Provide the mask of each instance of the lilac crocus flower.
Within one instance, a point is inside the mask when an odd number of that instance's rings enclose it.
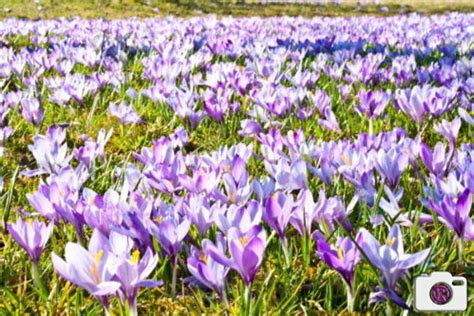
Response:
[[[426,96],[427,92],[428,86],[424,86],[423,90],[419,86],[415,86],[413,89],[397,90],[395,98],[395,106],[410,116],[413,120],[419,124],[423,121],[424,118],[427,113],[427,110],[424,104],[425,100],[429,98]]]
[[[203,195],[188,194],[183,204],[182,208],[184,212],[192,223],[196,226],[202,235],[204,237],[208,230],[216,220],[217,215],[220,208],[220,203],[218,202],[213,204],[212,206],[208,203]]]
[[[108,113],[113,116],[117,117],[123,124],[136,124],[143,123],[143,121],[138,114],[134,110],[132,105],[128,106],[125,102],[121,102],[118,106],[114,103],[110,103],[108,110]]]
[[[103,305],[106,310],[108,310],[108,296],[115,294],[120,287],[120,283],[112,280],[114,274],[116,270],[116,257],[104,249],[93,247],[90,245],[102,245],[94,239],[99,238],[99,234],[93,234],[90,243],[89,250],[84,249],[80,244],[67,242],[65,249],[65,261],[54,253],[52,255],[52,259],[53,265],[58,274],[65,279],[84,289],[97,298]]]
[[[387,297],[395,303],[403,308],[408,308],[406,304],[400,296],[395,291],[398,280],[404,276],[408,269],[424,262],[428,256],[430,248],[421,251],[414,254],[408,254],[404,252],[402,233],[398,225],[393,225],[388,235],[386,244],[381,245],[372,234],[362,227],[359,233],[362,235],[362,242],[361,247],[371,264],[381,271],[383,276],[382,280],[385,289],[378,288],[379,292],[373,293],[371,302],[382,301]]]
[[[191,249],[191,256],[188,257],[187,262],[187,266],[189,271],[198,282],[206,287],[214,290],[221,295],[223,294],[226,275],[228,274],[229,268],[216,261],[207,253],[206,249],[213,246],[221,253],[226,253],[226,243],[221,233],[216,236],[217,241],[215,245],[209,240],[203,240],[202,244],[203,246],[203,250],[199,250],[193,246]]]
[[[49,127],[47,131],[46,135],[38,135],[34,137],[34,144],[28,146],[28,148],[36,159],[39,168],[35,170],[28,170],[21,173],[28,177],[44,174],[56,174],[60,172],[60,170],[67,166],[72,157],[73,156],[68,154],[68,149],[66,141],[66,132],[64,129],[57,127]]]
[[[289,221],[297,230],[300,235],[308,235],[312,234],[312,225],[315,220],[317,215],[321,212],[325,204],[326,198],[325,200],[324,192],[320,192],[318,201],[315,204],[311,190],[302,190],[299,194],[297,198],[293,212],[291,214]]]
[[[35,98],[26,98],[21,101],[22,109],[22,114],[25,119],[26,120],[30,123],[36,126],[39,125],[42,120],[44,116],[44,110],[41,106],[39,100]]]
[[[285,243],[285,229],[288,224],[292,214],[294,205],[294,200],[292,194],[287,194],[280,192],[276,192],[270,197],[266,199],[263,215],[263,219],[270,227],[276,231],[280,239]]]
[[[442,175],[444,173],[448,163],[451,152],[446,153],[446,147],[444,143],[438,142],[432,151],[429,146],[423,143],[421,144],[421,148],[420,157],[423,163],[428,170],[435,175],[438,176]]]
[[[142,287],[146,287],[148,288],[161,286],[163,281],[157,280],[146,279],[154,270],[158,262],[158,256],[153,254],[151,250],[148,247],[141,259],[139,250],[134,250],[129,258],[120,258],[118,263],[112,280],[119,282],[120,286],[119,294],[122,301],[123,302],[127,301],[130,309],[131,315],[137,315],[136,307],[136,301],[138,293],[138,289]]]
[[[248,287],[254,279],[263,259],[264,252],[266,247],[266,234],[262,227],[257,225],[245,233],[239,232],[237,228],[231,228],[227,235],[228,245],[231,255],[229,259],[221,247],[221,249],[210,243],[206,244],[206,251],[215,261],[236,271],[240,274],[246,285]]]
[[[42,253],[53,231],[54,227],[53,222],[48,225],[35,219],[26,221],[21,218],[19,218],[16,223],[11,223],[7,225],[8,231],[13,238],[27,253],[34,264],[37,264]]]
[[[151,221],[150,220],[149,228],[149,232],[158,239],[161,246],[167,255],[174,259],[180,251],[182,241],[186,236],[190,228],[191,222],[185,218],[180,221],[173,217],[158,217]]]
[[[263,132],[263,128],[260,125],[260,124],[253,120],[242,120],[241,123],[241,129],[238,133],[239,135],[244,136],[252,136],[257,135]]]
[[[321,260],[338,272],[349,287],[349,288],[352,293],[354,284],[355,267],[361,258],[359,250],[349,237],[338,238],[335,247],[331,246],[325,239],[317,239],[317,252]],[[356,241],[359,245],[362,241],[362,236],[358,233]]]
[[[369,91],[360,90],[358,94],[359,103],[356,107],[356,109],[359,113],[367,115],[367,117],[371,119],[380,116],[389,102],[391,98],[391,94],[381,91],[377,91],[367,90]]]
[[[230,228],[235,227],[239,229],[239,231],[244,233],[249,231],[252,227],[260,223],[261,221],[263,210],[262,212],[262,207],[258,201],[253,200],[248,202],[245,206],[238,206],[234,204],[229,206],[225,212],[225,214],[219,214],[216,221],[218,226],[221,231],[227,234]]]
[[[457,118],[450,122],[446,120],[442,119],[441,123],[437,124],[434,125],[434,130],[446,138],[450,144],[454,144],[456,141],[461,125],[461,118]]]
[[[383,177],[391,188],[395,188],[398,184],[401,176],[404,171],[408,166],[408,155],[403,151],[397,148],[393,148],[387,151],[383,150],[379,150],[375,162],[375,167]]]
[[[105,145],[109,140],[113,133],[113,129],[111,129],[107,132],[103,129],[101,129],[97,137],[97,141],[90,140],[88,135],[82,135],[85,142],[83,146],[79,148],[74,150],[74,154],[80,162],[89,168],[91,167],[92,162],[94,162],[96,158],[103,160],[105,155],[104,150],[105,152]]]
[[[472,207],[472,193],[467,188],[458,198],[455,203],[449,195],[445,195],[441,201],[437,203],[431,199],[429,201],[429,206],[444,220],[442,221],[451,231],[455,232],[458,238],[467,240],[474,241],[474,224],[472,219],[469,215]]]

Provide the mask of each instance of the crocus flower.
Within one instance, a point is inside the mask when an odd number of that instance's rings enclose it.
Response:
[[[349,287],[352,292],[353,290],[353,284],[355,272],[355,267],[361,258],[359,250],[349,237],[338,238],[335,247],[331,246],[325,239],[317,239],[317,252],[319,256],[325,263],[338,272]],[[362,235],[359,234],[356,241],[359,245],[362,241]]]
[[[249,231],[253,227],[261,222],[262,214],[262,207],[257,201],[253,200],[248,202],[245,206],[238,206],[234,204],[228,207],[224,214],[219,214],[216,223],[221,231],[227,234],[230,228],[234,227],[238,228],[240,232],[244,233]]]
[[[241,123],[241,129],[238,133],[239,135],[244,136],[250,136],[257,135],[262,132],[263,132],[263,128],[260,125],[260,124],[253,120],[242,120]]]
[[[285,239],[285,231],[287,224],[288,224],[292,214],[294,205],[294,200],[292,194],[287,194],[280,192],[276,192],[270,197],[266,199],[263,215],[263,219],[271,228],[275,230],[282,241],[286,240]]]
[[[88,250],[84,249],[80,244],[67,242],[65,249],[65,261],[54,253],[52,255],[52,259],[53,265],[58,274],[65,279],[84,289],[97,298],[103,305],[106,310],[108,310],[108,296],[115,294],[122,284],[111,279],[116,271],[116,257],[103,249],[92,247]],[[98,234],[93,234],[89,245],[101,245],[93,240],[98,237]]]
[[[134,110],[132,105],[128,106],[125,102],[121,102],[118,106],[114,103],[110,103],[108,110],[108,113],[113,116],[117,117],[123,124],[134,124],[143,123],[143,121],[138,114]]]
[[[356,109],[359,113],[367,115],[368,118],[373,118],[378,117],[382,113],[389,102],[391,98],[391,95],[382,91],[377,91],[367,90],[369,91],[360,90],[358,94],[359,103],[356,107]]]
[[[25,119],[26,120],[30,123],[36,126],[42,121],[44,114],[44,110],[41,106],[39,100],[35,98],[26,98],[21,101],[22,109],[22,114]]]
[[[432,173],[437,176],[443,175],[447,166],[449,160],[448,158],[451,154],[450,152],[446,153],[446,147],[444,143],[438,142],[432,151],[429,146],[423,143],[421,144],[421,148],[420,157],[423,163],[428,170]]]
[[[139,250],[134,250],[129,258],[121,258],[118,263],[112,280],[119,282],[120,286],[119,294],[123,302],[127,301],[132,315],[137,315],[136,310],[136,301],[139,288],[144,287],[150,288],[160,286],[162,285],[162,281],[156,280],[146,279],[154,270],[158,262],[158,256],[153,254],[151,250],[147,249],[141,259]]]
[[[407,308],[406,304],[400,296],[395,291],[398,280],[405,275],[408,269],[424,262],[428,256],[430,248],[421,251],[414,254],[408,254],[404,252],[402,233],[398,225],[393,225],[388,235],[386,244],[382,245],[377,241],[373,235],[364,228],[360,229],[362,241],[361,247],[371,264],[382,272],[384,289],[379,288],[379,292],[372,294],[372,302],[380,301],[387,297],[395,303],[403,308]]]
[[[434,126],[434,130],[446,138],[450,144],[454,144],[456,141],[461,125],[461,118],[457,118],[450,122],[446,120],[443,119],[440,124],[435,124]]]
[[[302,190],[299,194],[295,203],[294,209],[290,217],[289,222],[296,228],[300,235],[308,235],[312,234],[312,225],[316,218],[316,217],[322,210],[325,205],[325,200],[324,192],[320,192],[318,200],[315,204],[311,190]]]
[[[110,129],[107,133],[104,129],[101,129],[97,137],[97,141],[90,140],[88,135],[82,135],[85,142],[83,146],[78,148],[73,151],[78,160],[86,166],[91,167],[92,162],[97,158],[104,159],[105,153],[104,154],[106,144],[112,135],[114,129]]]
[[[257,225],[245,233],[239,232],[237,228],[231,228],[227,235],[228,247],[232,256],[228,258],[222,248],[219,248],[210,243],[206,244],[206,248],[205,250],[215,261],[236,271],[240,274],[246,285],[248,287],[254,279],[263,259],[264,252],[266,247],[266,236],[265,232],[261,227]]]
[[[397,148],[393,148],[387,151],[383,150],[379,150],[375,162],[375,167],[379,172],[385,179],[387,183],[391,188],[395,188],[398,184],[401,176],[404,171],[408,166],[408,156],[402,151]]]
[[[458,198],[455,203],[449,195],[445,195],[441,201],[437,203],[431,199],[429,201],[429,206],[444,220],[442,221],[451,231],[455,232],[458,238],[467,240],[474,241],[474,224],[472,219],[469,215],[472,207],[472,193],[467,188]]]
[[[402,198],[403,190],[401,189],[395,193],[388,187],[384,185],[384,190],[388,199],[388,200],[382,197],[379,202],[379,206],[386,214],[388,216],[402,226],[411,226],[413,223],[407,215],[402,213],[402,211],[399,206],[398,201]],[[371,223],[376,226],[382,223],[384,218],[383,215],[377,215],[371,218]]]
[[[203,236],[207,233],[208,230],[211,226],[216,220],[217,215],[220,209],[220,202],[215,203],[211,206],[205,199],[203,195],[188,194],[183,204],[183,210],[191,222],[196,226]]]
[[[419,124],[422,122],[427,113],[427,110],[424,104],[426,102],[431,102],[428,99],[427,93],[428,86],[424,86],[423,89],[416,85],[413,89],[397,90],[395,98],[395,106],[410,116],[413,120]]]
[[[33,220],[24,220],[19,218],[16,223],[7,224],[8,231],[13,238],[27,253],[34,264],[37,264],[42,253],[53,231],[54,227],[53,222],[48,225],[35,219]]]
[[[225,279],[228,272],[229,268],[216,261],[207,253],[206,249],[213,246],[221,253],[226,253],[226,243],[221,233],[216,236],[217,241],[214,245],[210,240],[205,239],[202,243],[203,250],[199,250],[193,246],[191,249],[191,256],[188,257],[187,262],[188,270],[199,283],[209,288],[214,290],[222,296],[225,284]]]
[[[35,170],[28,170],[21,173],[28,177],[44,174],[56,174],[60,172],[60,170],[67,166],[73,155],[68,155],[68,149],[66,141],[66,132],[64,129],[57,127],[49,127],[47,131],[46,135],[38,135],[34,137],[34,144],[28,146],[28,148],[36,159],[39,168]]]
[[[150,233],[157,238],[161,246],[167,255],[173,258],[180,252],[181,246],[182,241],[186,236],[190,228],[191,222],[185,218],[180,221],[173,217],[158,217],[151,221],[150,220],[149,231]]]
[[[341,133],[341,130],[338,122],[336,118],[334,113],[331,108],[326,108],[322,114],[323,118],[324,119],[318,119],[318,124],[324,128],[333,131],[337,133]]]

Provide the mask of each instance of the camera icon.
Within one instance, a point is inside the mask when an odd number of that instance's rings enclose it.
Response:
[[[467,280],[463,277],[453,276],[448,272],[432,272],[429,276],[423,275],[416,278],[415,283],[415,289],[414,306],[416,310],[421,312],[428,311],[463,311],[467,309]]]

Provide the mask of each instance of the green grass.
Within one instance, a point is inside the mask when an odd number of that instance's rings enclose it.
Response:
[[[205,14],[215,14],[219,16],[280,16],[284,15],[309,17],[318,15],[329,16],[375,15],[380,16],[392,15],[401,13],[418,12],[429,14],[451,11],[472,12],[474,8],[474,2],[462,0],[458,0],[450,3],[443,1],[433,3],[429,1],[392,1],[382,5],[368,5],[361,8],[357,7],[356,1],[346,1],[342,6],[328,5],[302,4],[269,4],[247,3],[243,4],[226,1],[188,1],[184,0],[178,1],[152,1],[150,6],[146,5],[144,0],[87,0],[83,1],[73,0],[43,0],[40,4],[43,9],[37,10],[38,5],[31,0],[0,0],[0,18],[13,17],[33,19],[42,18],[52,18],[78,16],[86,18],[121,18],[135,16],[140,18],[173,15],[186,17]],[[388,12],[382,11],[382,7],[388,8]]]

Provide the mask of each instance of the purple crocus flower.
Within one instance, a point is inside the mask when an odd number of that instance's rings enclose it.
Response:
[[[198,229],[204,237],[208,230],[216,220],[217,215],[220,208],[220,202],[215,203],[211,206],[206,200],[205,196],[202,195],[188,194],[185,199],[182,209],[189,219]]]
[[[37,264],[42,253],[53,231],[54,227],[53,222],[48,225],[35,219],[26,221],[21,218],[19,218],[16,223],[11,223],[7,225],[8,231],[13,238],[27,253],[34,264]]]
[[[266,199],[263,215],[263,219],[270,227],[276,231],[280,239],[285,243],[285,229],[288,224],[292,214],[294,205],[294,200],[291,194],[287,194],[280,192],[276,192],[270,197]]]
[[[434,125],[434,130],[446,138],[450,144],[454,144],[456,141],[461,125],[461,119],[459,118],[455,118],[454,120],[450,122],[446,120],[442,119],[441,123],[437,124]]]
[[[449,159],[447,158],[451,156],[451,152],[446,153],[446,147],[444,143],[438,142],[432,151],[429,146],[423,143],[421,145],[421,149],[420,156],[423,163],[428,170],[432,173],[437,176],[443,175],[447,167]]]
[[[241,123],[241,129],[238,133],[239,135],[244,136],[250,136],[257,135],[263,132],[263,128],[260,125],[260,124],[253,120],[242,120]]]
[[[221,253],[226,253],[226,244],[223,236],[219,233],[216,237],[217,241],[215,245],[208,239],[202,241],[203,250],[199,250],[193,246],[191,249],[191,256],[188,257],[187,262],[188,270],[199,283],[209,288],[214,290],[221,295],[223,294],[225,283],[225,279],[228,272],[229,268],[214,260],[206,251],[209,247],[214,247]]]
[[[337,133],[341,133],[341,130],[339,124],[335,115],[331,108],[326,108],[322,114],[322,115],[324,119],[318,119],[318,124],[322,127],[329,130],[333,131]]]
[[[237,228],[231,228],[227,235],[228,245],[231,255],[229,259],[221,247],[220,249],[211,243],[206,244],[206,248],[205,251],[217,262],[237,271],[240,274],[246,285],[248,287],[254,279],[263,259],[264,252],[266,247],[266,234],[262,227],[257,225],[245,233],[239,232]]]
[[[187,219],[178,220],[177,218],[168,216],[170,217],[158,217],[151,221],[149,225],[149,232],[158,239],[159,242],[166,254],[172,258],[176,257],[180,250],[182,241],[186,236],[190,228],[191,222]]]
[[[141,259],[139,250],[134,250],[129,258],[119,258],[117,266],[112,280],[119,282],[120,286],[119,294],[122,301],[123,302],[127,301],[130,309],[131,315],[137,315],[136,307],[136,301],[139,288],[144,287],[148,288],[161,286],[163,281],[157,280],[146,279],[154,270],[158,262],[158,256],[153,254],[151,250],[148,247]]]
[[[391,98],[391,94],[381,91],[377,91],[367,90],[369,91],[360,90],[358,94],[359,103],[356,107],[356,109],[359,113],[367,115],[367,117],[371,119],[380,116],[389,102]]]
[[[398,184],[401,176],[404,171],[408,166],[408,154],[397,148],[393,148],[387,151],[383,150],[379,150],[376,157],[375,163],[375,167],[379,172],[385,179],[387,183],[391,188],[395,188]]]
[[[427,113],[427,109],[424,105],[424,102],[430,102],[424,100],[429,98],[425,95],[429,92],[427,92],[428,86],[424,86],[423,90],[420,86],[416,86],[412,89],[398,90],[397,89],[395,99],[395,106],[400,109],[411,117],[416,123],[421,123]]]
[[[123,124],[136,124],[143,123],[143,121],[138,114],[134,110],[132,105],[128,106],[125,102],[121,102],[118,106],[114,103],[110,103],[108,110],[108,113],[113,116],[117,117]]]
[[[338,238],[335,247],[329,245],[325,239],[317,239],[317,252],[321,260],[338,272],[349,287],[350,291],[353,292],[353,287],[355,271],[355,267],[361,258],[359,250],[349,237]],[[356,241],[359,245],[362,241],[362,235],[358,234]]]
[[[60,276],[69,281],[84,289],[97,298],[103,305],[106,310],[108,310],[108,296],[115,294],[122,284],[112,280],[114,274],[116,270],[116,256],[112,254],[106,249],[107,245],[99,242],[100,234],[94,233],[91,238],[89,246],[89,250],[84,249],[80,244],[67,242],[65,249],[65,261],[54,253],[52,255],[52,260],[54,268]]]
[[[472,207],[472,193],[466,188],[455,203],[449,195],[445,195],[441,201],[437,203],[431,199],[429,201],[429,206],[444,220],[442,221],[451,231],[455,232],[458,238],[467,240],[474,241],[474,224],[472,219],[469,215]]]
[[[371,301],[374,302],[384,300],[386,296],[395,303],[403,308],[408,308],[406,304],[400,296],[395,291],[398,280],[405,275],[408,269],[424,262],[428,256],[430,248],[421,251],[414,254],[408,254],[404,252],[402,232],[396,223],[391,229],[388,235],[386,244],[381,245],[372,234],[362,227],[360,231],[362,242],[361,247],[371,264],[381,271],[383,278],[384,289],[378,288],[379,292],[373,293]]]
[[[235,227],[239,229],[239,231],[244,233],[249,231],[253,227],[261,222],[262,214],[262,207],[258,201],[253,200],[248,202],[245,206],[238,206],[234,204],[230,205],[225,212],[225,214],[219,214],[216,221],[218,226],[221,231],[227,234],[230,228]]]
[[[307,189],[300,192],[295,203],[294,209],[290,217],[289,222],[296,228],[300,235],[310,235],[312,232],[312,225],[315,220],[317,215],[321,212],[325,204],[326,199],[324,195],[324,192],[320,192],[318,200],[316,203],[314,202],[313,195],[311,191]]]
[[[90,168],[92,164],[96,158],[104,159],[105,153],[104,154],[106,144],[109,140],[113,133],[113,129],[111,129],[107,132],[103,129],[101,129],[97,137],[97,141],[90,140],[88,135],[82,135],[85,142],[83,146],[79,148],[74,150],[74,154],[81,163]]]
[[[21,101],[22,109],[22,114],[25,119],[26,120],[30,123],[36,126],[39,125],[43,118],[44,114],[44,110],[41,106],[39,100],[35,98],[26,98]]]
[[[46,135],[38,135],[34,137],[34,144],[28,146],[28,148],[36,159],[39,168],[35,170],[28,170],[21,173],[28,177],[44,174],[56,174],[60,172],[60,170],[67,166],[72,157],[73,156],[68,154],[68,149],[66,141],[66,132],[64,129],[57,127],[49,127],[47,131]]]

